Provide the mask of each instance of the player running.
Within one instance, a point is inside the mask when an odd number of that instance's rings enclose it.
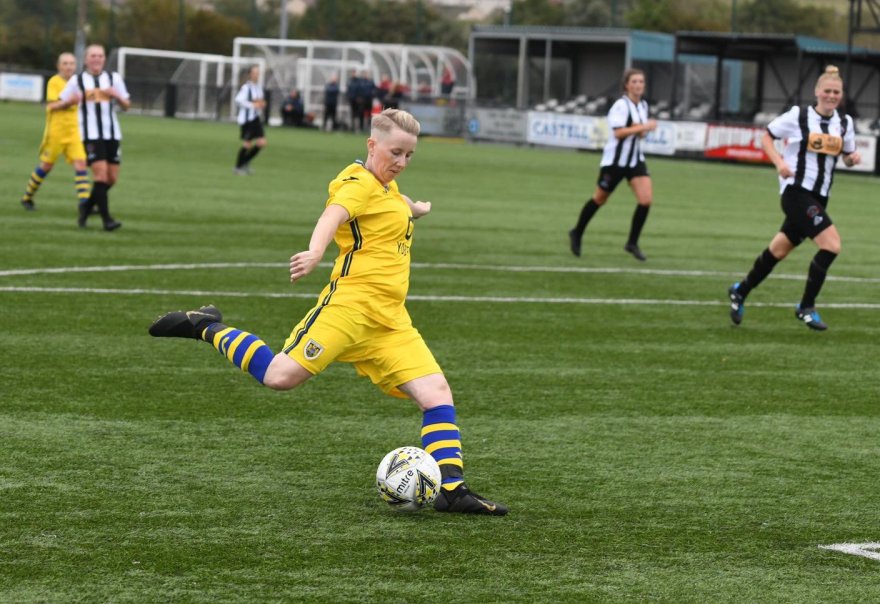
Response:
[[[263,88],[259,85],[260,67],[255,65],[248,70],[248,79],[241,87],[235,98],[235,103],[239,108],[237,119],[240,129],[241,146],[238,152],[234,173],[238,175],[251,175],[250,163],[267,143],[262,121],[261,112],[267,107]]]
[[[623,73],[622,84],[624,93],[609,109],[607,120],[612,133],[605,146],[600,164],[600,173],[593,197],[584,205],[574,228],[568,232],[570,249],[575,256],[580,256],[583,236],[588,224],[598,210],[605,204],[620,182],[626,178],[636,198],[637,205],[632,217],[630,232],[624,250],[640,261],[645,261],[646,257],[639,247],[638,242],[652,203],[652,184],[641,145],[641,140],[658,126],[656,121],[649,118],[648,102],[643,99],[646,84],[644,72],[638,69],[628,69]]]
[[[507,513],[506,507],[477,495],[464,483],[460,436],[452,394],[443,372],[412,322],[405,306],[410,274],[410,249],[413,241],[414,221],[431,211],[431,202],[415,202],[399,192],[395,178],[406,169],[415,150],[420,126],[412,114],[390,108],[373,118],[366,161],[349,164],[329,185],[329,198],[313,232],[308,249],[290,257],[290,278],[293,283],[313,272],[333,239],[340,249],[330,277],[315,306],[292,331],[280,353],[276,354],[257,336],[222,323],[221,313],[211,305],[190,312],[171,312],[157,319],[148,330],[152,336],[193,338],[209,342],[230,361],[269,388],[280,390],[294,389],[336,360],[352,363],[359,374],[368,377],[388,395],[412,399],[423,413],[422,446],[437,461],[442,473],[442,491],[434,503],[437,511],[501,516]]]
[[[841,238],[826,210],[838,156],[842,154],[844,164],[850,167],[860,163],[860,156],[856,149],[853,120],[849,115],[841,115],[836,111],[843,97],[843,83],[836,66],[829,66],[818,79],[815,88],[816,106],[793,107],[770,122],[762,140],[763,149],[776,168],[779,175],[781,202],[785,220],[767,248],[759,255],[747,277],[729,288],[730,316],[733,323],[738,326],[743,319],[745,299],[770,273],[778,263],[807,238],[811,238],[819,249],[811,262],[802,299],[795,309],[795,316],[809,328],[822,331],[828,328],[815,309],[815,301],[824,283],[827,271],[841,250]],[[783,155],[775,149],[774,140],[785,139]]]

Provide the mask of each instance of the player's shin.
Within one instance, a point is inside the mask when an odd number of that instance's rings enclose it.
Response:
[[[217,322],[209,325],[201,333],[201,338],[210,344],[235,365],[252,376],[263,385],[266,372],[275,355],[265,342],[255,335]]]
[[[37,166],[30,176],[25,193],[22,198],[22,202],[31,202],[48,173],[39,166]]]
[[[83,204],[88,202],[90,195],[90,189],[88,177],[88,172],[85,170],[75,170],[74,181],[75,189],[79,203]]]
[[[836,258],[837,254],[828,250],[821,249],[815,255],[811,262],[808,273],[808,277],[802,299],[800,304],[800,308],[811,308],[815,306],[815,301],[824,283],[828,269]]]
[[[463,465],[459,430],[456,424],[455,409],[453,405],[443,405],[426,410],[423,415],[423,423],[421,433],[422,446],[437,462],[441,471],[443,490],[453,490],[463,482]]]

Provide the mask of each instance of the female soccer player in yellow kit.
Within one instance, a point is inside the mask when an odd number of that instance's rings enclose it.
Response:
[[[407,112],[389,108],[373,119],[366,161],[347,166],[329,185],[329,198],[313,232],[308,249],[290,258],[290,276],[292,283],[313,272],[333,239],[340,249],[329,280],[315,305],[292,331],[280,353],[274,354],[258,336],[223,324],[220,312],[211,305],[190,312],[170,312],[157,319],[148,330],[155,337],[187,337],[208,341],[229,360],[268,387],[278,390],[291,390],[325,369],[334,360],[352,363],[360,375],[367,376],[387,394],[412,399],[423,413],[422,446],[440,465],[443,487],[435,503],[436,511],[496,515],[507,514],[507,508],[473,493],[464,482],[460,440],[451,390],[442,371],[421,336],[413,326],[405,306],[410,270],[410,254],[415,220],[431,210],[430,202],[415,202],[399,192],[395,179],[408,165],[416,147],[420,124]]]
[[[90,194],[85,151],[80,133],[76,106],[62,107],[59,97],[67,82],[75,74],[77,65],[75,56],[70,53],[62,53],[58,58],[57,65],[58,73],[48,80],[46,94],[46,124],[40,150],[40,162],[31,175],[21,202],[24,209],[31,211],[36,209],[33,199],[43,181],[51,171],[59,156],[63,154],[75,170],[74,183],[79,203],[86,203]]]

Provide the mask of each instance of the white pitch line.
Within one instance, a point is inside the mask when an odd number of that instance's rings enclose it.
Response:
[[[407,301],[450,302],[491,303],[613,305],[710,306],[726,306],[729,302],[716,300],[681,300],[659,299],[549,297],[461,296],[409,295]],[[114,295],[168,295],[224,298],[229,297],[239,298],[250,297],[281,299],[317,299],[319,293],[291,292],[284,293],[268,292],[251,292],[187,290],[149,289],[138,288],[130,289],[68,287],[51,287],[7,286],[0,288],[0,292],[53,293],[76,293]],[[880,310],[880,304],[870,303],[828,303],[822,305],[823,308]],[[792,303],[751,303],[749,307],[793,308]]]
[[[871,543],[863,543],[859,544],[853,543],[843,543],[827,545],[819,545],[818,548],[828,550],[837,551],[848,554],[864,557],[871,559],[880,561],[880,552],[876,551],[880,548],[880,543],[873,542]]]
[[[714,277],[735,278],[743,274],[713,271],[634,268],[596,267],[568,267],[500,265],[444,263],[412,263],[411,267],[416,269],[455,270],[467,270],[493,272],[594,274],[633,274],[663,276],[704,277]],[[199,263],[165,264],[55,267],[0,270],[0,277],[53,274],[111,272],[173,270],[189,270],[243,268],[287,268],[289,264],[281,263],[235,262],[231,263]],[[829,275],[826,280],[859,283],[880,283],[880,278],[853,277]],[[772,274],[770,278],[801,281],[805,278],[803,274],[780,274]],[[330,267],[333,263],[320,263],[319,266]]]

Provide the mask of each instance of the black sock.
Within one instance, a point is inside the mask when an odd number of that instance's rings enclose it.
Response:
[[[245,163],[248,163],[260,152],[261,148],[257,145],[253,145],[248,152],[245,158]]]
[[[601,207],[591,198],[583,207],[580,213],[578,221],[574,229],[575,232],[582,235],[592,217],[598,210]]]
[[[89,208],[96,206],[99,208],[103,220],[107,221],[109,217],[108,204],[108,197],[107,192],[109,188],[108,184],[104,182],[94,182],[88,202]]]
[[[644,205],[638,204],[632,217],[631,228],[629,236],[628,243],[635,245],[637,244],[642,229],[645,223],[650,207],[649,205]]]
[[[245,147],[241,147],[238,154],[237,158],[236,167],[237,169],[242,167],[247,161],[247,155],[249,150]]]
[[[824,283],[826,277],[827,271],[837,256],[837,254],[828,250],[821,249],[816,254],[812,260],[808,272],[808,276],[804,292],[800,306],[802,309],[807,308],[811,308],[815,306],[815,300],[819,293]]]
[[[767,248],[757,257],[751,270],[746,277],[740,283],[737,289],[740,294],[745,297],[767,277],[779,261]]]

